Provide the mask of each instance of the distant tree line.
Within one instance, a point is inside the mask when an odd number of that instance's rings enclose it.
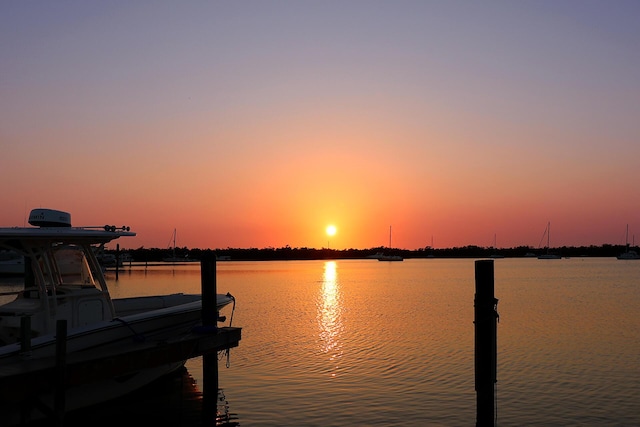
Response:
[[[262,248],[190,249],[186,247],[172,249],[148,248],[141,247],[136,249],[123,250],[133,261],[142,262],[161,262],[164,258],[173,257],[180,258],[186,260],[200,260],[204,253],[213,251],[218,259],[243,260],[305,260],[328,259],[364,259],[382,253],[402,256],[406,259],[417,258],[485,258],[495,256],[510,258],[515,257],[536,256],[547,252],[546,248],[534,248],[527,246],[522,246],[511,248],[497,248],[468,245],[469,246],[446,248],[432,248],[428,246],[414,250],[379,247],[364,249],[332,249],[324,248],[320,249],[303,247],[299,248],[292,248],[288,246],[277,248],[270,247]],[[605,244],[600,246],[581,246],[577,247],[567,246],[552,248],[549,251],[564,257],[615,257],[626,250],[625,245],[615,245]],[[115,249],[105,249],[107,253],[116,253]],[[637,246],[629,248],[638,251]]]

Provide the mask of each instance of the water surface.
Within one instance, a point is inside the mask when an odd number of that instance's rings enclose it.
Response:
[[[232,325],[243,327],[241,344],[220,361],[220,382],[232,411],[242,426],[475,426],[474,353],[474,259],[408,259],[400,263],[384,263],[373,260],[217,262],[217,291],[231,293],[238,299]],[[497,414],[498,426],[548,425],[640,426],[640,317],[640,261],[622,261],[611,258],[576,258],[559,260],[495,259],[495,294],[499,300]],[[108,274],[113,294],[122,296],[177,292],[200,292],[200,265],[125,269],[116,283],[113,273]],[[201,358],[191,359],[186,366],[197,387],[201,380]]]

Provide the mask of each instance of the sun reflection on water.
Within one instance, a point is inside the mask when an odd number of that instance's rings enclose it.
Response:
[[[318,312],[319,334],[321,345],[321,350],[329,356],[329,360],[333,365],[331,368],[331,376],[335,378],[337,369],[339,368],[338,362],[342,354],[342,344],[339,339],[343,329],[342,320],[342,310],[341,297],[339,283],[337,279],[337,267],[335,261],[329,261],[324,264],[322,287],[318,305]]]

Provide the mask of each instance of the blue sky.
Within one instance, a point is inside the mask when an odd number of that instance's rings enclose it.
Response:
[[[386,244],[388,225],[394,224],[394,241],[399,247],[452,246],[469,244],[490,245],[496,233],[499,246],[536,245],[548,221],[553,221],[557,245],[618,243],[628,222],[631,230],[640,229],[640,195],[637,185],[640,125],[640,1],[322,1],[164,2],[158,1],[62,2],[29,1],[0,3],[0,137],[3,143],[2,178],[14,182],[7,192],[0,220],[8,226],[23,221],[25,209],[42,206],[70,210],[84,222],[133,221],[139,230],[136,243],[163,247],[175,226],[188,246],[322,246],[327,223],[336,223],[335,247],[366,247]]]

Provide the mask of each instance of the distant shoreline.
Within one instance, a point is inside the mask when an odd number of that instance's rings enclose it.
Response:
[[[406,259],[441,258],[517,258],[536,257],[547,252],[555,253],[561,257],[616,257],[627,249],[624,245],[606,245],[599,246],[561,247],[548,249],[544,248],[518,247],[514,248],[498,248],[471,246],[448,248],[433,248],[427,247],[415,250],[379,247],[367,249],[351,249],[339,250],[335,249],[295,248],[288,247],[276,248],[251,248],[201,249],[175,248],[175,263],[199,261],[206,253],[214,252],[219,261],[226,261],[293,260],[350,259],[375,259],[376,254],[382,253],[401,256]],[[174,249],[146,248],[120,250],[120,253],[126,253],[128,258],[135,262],[161,262],[169,256],[173,256]],[[117,250],[105,249],[106,253],[118,254]],[[638,251],[637,247],[629,248]],[[171,264],[170,261],[163,264]]]

